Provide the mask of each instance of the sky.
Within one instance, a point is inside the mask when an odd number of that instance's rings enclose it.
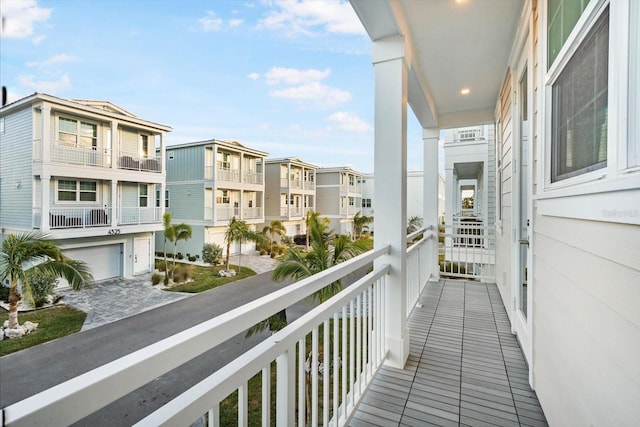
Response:
[[[38,91],[66,99],[108,100],[142,119],[173,127],[167,138],[168,145],[212,139],[235,140],[251,148],[267,152],[269,157],[297,157],[306,162],[323,167],[348,165],[360,172],[373,173],[373,124],[374,90],[371,43],[348,1],[334,0],[0,0],[3,22],[0,43],[0,81],[7,88],[9,103]],[[409,109],[408,120],[408,170],[422,170],[422,133],[417,121]]]

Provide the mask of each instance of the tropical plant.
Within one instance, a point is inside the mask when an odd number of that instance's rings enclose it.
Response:
[[[360,210],[353,216],[353,225],[354,237],[356,240],[360,238],[364,230],[373,220],[372,216],[361,215]]]
[[[202,256],[202,260],[205,262],[210,264],[214,266],[218,264],[222,257],[222,248],[218,245],[214,243],[206,243],[203,245]]]
[[[18,328],[18,303],[20,299],[19,285],[23,295],[29,302],[33,303],[33,297],[29,279],[40,276],[60,277],[66,279],[73,289],[79,289],[94,279],[86,263],[65,257],[59,247],[47,239],[47,236],[39,232],[9,234],[2,243],[0,254],[0,282],[9,277],[10,284],[9,307],[9,328]]]
[[[176,262],[176,258],[183,259],[183,255],[181,253],[177,253],[177,245],[180,240],[188,240],[192,235],[192,228],[190,225],[183,223],[172,225],[173,232],[172,232],[174,239],[173,241],[174,245],[174,259],[173,261],[172,276],[175,269]]]
[[[285,235],[286,231],[285,227],[280,220],[272,220],[269,225],[265,226],[263,230],[264,235],[269,234],[270,238],[269,239],[269,254],[271,255],[273,251],[273,243],[276,235],[281,237]]]
[[[410,234],[422,228],[423,224],[423,220],[421,217],[417,216],[413,216],[408,219],[407,226],[407,234]]]
[[[231,218],[224,237],[226,244],[226,271],[230,271],[230,256],[231,244],[237,242],[241,245],[246,241],[260,241],[263,237],[258,233],[251,230],[246,222],[242,220],[237,220],[235,216]],[[240,271],[240,263],[242,248],[241,248],[239,253],[238,272]]]
[[[29,279],[29,286],[30,286],[35,307],[41,307],[48,302],[50,294],[52,295],[58,281],[55,276],[46,276],[37,276]]]
[[[313,223],[321,223],[325,230],[325,237],[326,237],[330,221],[327,217],[320,219],[320,213],[309,210],[306,214],[305,222],[306,226],[306,245],[305,247],[308,252],[310,245],[311,234],[310,231]]]
[[[272,274],[272,280],[279,281],[289,278],[296,280],[304,279],[325,270],[362,253],[370,249],[370,240],[351,241],[350,237],[346,235],[339,235],[327,240],[326,235],[331,234],[327,224],[316,215],[312,215],[309,221],[310,249],[306,254],[294,248],[289,248],[278,262]],[[286,314],[284,310],[252,328],[258,330],[265,329],[268,325],[272,333],[287,325]],[[319,303],[323,303],[340,291],[343,283],[339,280],[330,284],[326,287],[314,293],[310,298]]]
[[[164,257],[164,281],[165,287],[168,283],[169,278],[168,275],[167,248],[167,241],[172,242],[175,240],[175,236],[173,227],[171,223],[171,214],[167,212],[163,215],[164,237],[163,247]]]

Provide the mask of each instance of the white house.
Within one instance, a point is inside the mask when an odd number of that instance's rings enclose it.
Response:
[[[117,106],[105,101],[69,100],[36,93],[0,108],[0,228],[3,237],[12,233],[40,230],[62,247],[66,256],[87,262],[96,280],[139,274],[153,270],[153,234],[162,227],[165,173],[165,143],[170,127],[143,120]]]
[[[407,174],[407,218],[416,217],[423,218],[424,198],[424,192],[423,188],[424,180],[424,175],[423,171],[409,171]],[[362,186],[362,215],[371,216],[375,216],[374,183],[374,174],[364,174],[361,180]],[[445,180],[439,173],[438,178],[438,213],[439,223],[444,223],[445,207]],[[368,229],[373,230],[373,224],[370,224]]]

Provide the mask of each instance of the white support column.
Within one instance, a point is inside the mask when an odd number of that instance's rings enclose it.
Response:
[[[423,129],[424,155],[423,165],[424,169],[423,180],[424,195],[423,198],[423,222],[425,226],[432,226],[431,233],[434,236],[426,243],[427,253],[429,258],[425,266],[432,280],[439,280],[438,245],[438,175],[439,171],[438,164],[438,151],[439,131],[436,127],[431,129]]]
[[[111,214],[109,220],[110,220],[111,228],[117,228],[118,223],[117,219],[120,214],[121,207],[118,198],[117,200],[118,183],[118,179],[111,179]]]
[[[51,149],[56,143],[56,133],[51,131],[51,106],[43,102],[41,110],[40,150],[41,150],[40,156],[43,165],[49,165],[51,160]],[[43,186],[43,192],[45,189]]]
[[[404,37],[395,36],[374,42],[373,47],[373,60],[375,75],[375,112],[374,197],[376,208],[374,219],[375,239],[375,246],[391,245],[390,254],[376,260],[376,265],[389,263],[391,267],[387,282],[385,299],[388,307],[385,320],[386,324],[388,357],[385,363],[393,367],[403,368],[409,355],[410,334],[407,327],[406,286],[406,228],[407,132],[407,69]]]
[[[41,174],[41,222],[40,226],[43,233],[47,233],[51,230],[50,217],[50,211],[51,203],[50,199],[51,189],[51,176],[48,174]]]
[[[111,140],[110,144],[111,154],[111,169],[117,169],[119,164],[120,155],[119,154],[120,150],[119,143],[119,136],[118,131],[119,125],[118,121],[114,120],[111,123]],[[115,200],[112,200],[112,203],[115,203]]]

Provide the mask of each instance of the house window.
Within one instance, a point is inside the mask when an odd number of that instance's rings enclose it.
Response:
[[[139,187],[139,207],[147,207],[148,205],[148,186],[145,184],[140,184]]]
[[[170,201],[169,203],[170,197],[170,193],[168,189],[166,190],[165,191],[165,208],[169,208],[170,206]]]
[[[607,8],[596,22],[552,85],[552,121],[551,126],[552,162],[551,181],[555,182],[607,166],[608,76],[609,13]]]
[[[547,28],[548,44],[548,67],[549,69],[578,20],[590,0],[548,0]]]
[[[59,144],[71,147],[82,147],[95,150],[97,146],[97,125],[95,124],[62,117],[60,117],[58,122],[59,126],[59,132],[58,134]]]
[[[362,207],[365,208],[371,208],[371,199],[369,198],[363,198],[362,201]]]
[[[58,201],[62,201],[67,202],[67,201],[74,202],[80,201],[85,202],[97,202],[97,182],[93,181],[60,180],[58,180],[58,186],[57,197]]]
[[[349,206],[355,206],[355,198],[353,197],[349,197]]]
[[[217,192],[216,203],[219,204],[229,204],[230,202],[229,193],[228,195],[228,190],[218,190]]]
[[[219,160],[217,161],[217,165],[219,169],[229,170],[230,168],[230,155],[229,153],[219,152],[218,155]]]
[[[630,3],[630,11],[629,26],[630,30],[629,51],[629,64],[628,69],[629,75],[628,136],[629,145],[628,154],[628,167],[640,166],[640,95],[640,25],[638,25],[640,18],[640,2],[634,1]]]

